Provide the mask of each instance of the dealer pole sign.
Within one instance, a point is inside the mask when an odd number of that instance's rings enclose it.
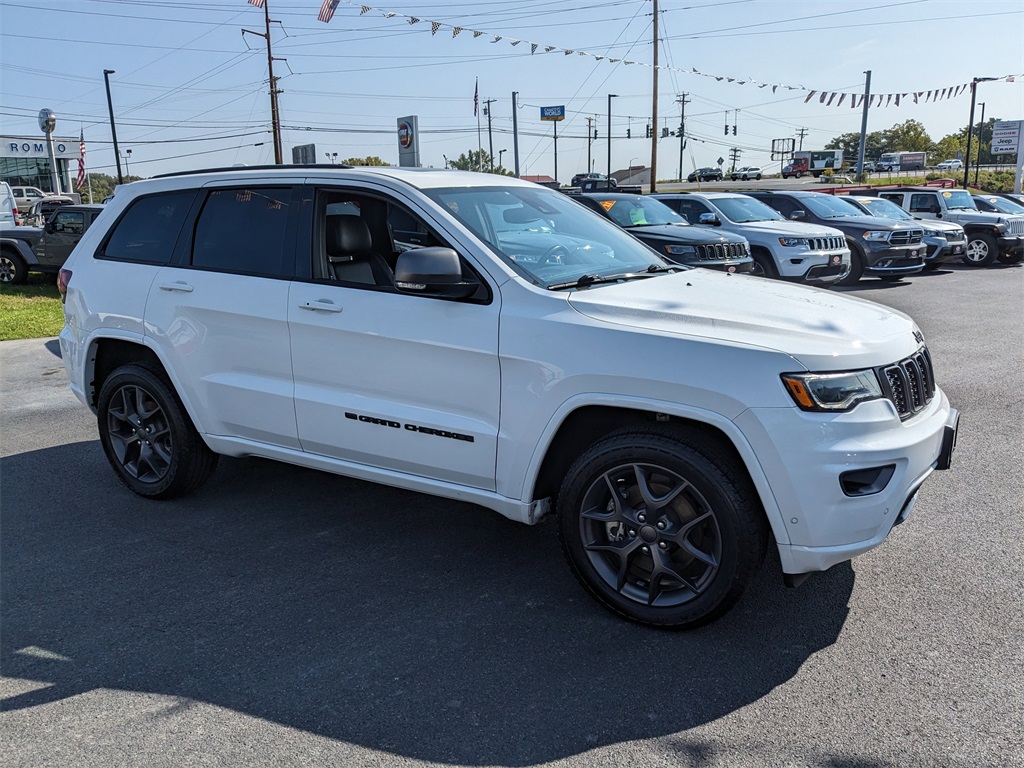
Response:
[[[557,181],[558,173],[557,136],[557,123],[565,119],[565,105],[540,107],[540,119],[543,121],[549,121],[553,122],[554,167],[554,172],[553,176]]]
[[[1015,157],[1015,172],[1014,193],[1021,193],[1022,171],[1021,135],[1023,120],[995,122],[993,126],[991,149],[992,155],[1011,155]]]

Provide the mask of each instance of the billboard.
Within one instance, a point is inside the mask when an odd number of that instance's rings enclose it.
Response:
[[[1022,121],[1002,121],[994,123],[993,128],[991,147],[991,154],[1017,154],[1018,152]]]
[[[565,117],[565,108],[563,104],[562,106],[556,106],[540,107],[540,119],[543,121],[562,121]]]
[[[315,144],[301,145],[293,146],[292,151],[292,160],[293,164],[300,165],[316,164],[316,149]]]

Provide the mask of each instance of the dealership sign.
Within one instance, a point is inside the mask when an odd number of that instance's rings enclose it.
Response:
[[[418,116],[407,116],[397,120],[397,136],[399,147],[399,167],[420,167],[420,161],[418,135]]]
[[[0,157],[9,158],[31,158],[48,159],[47,142],[45,138],[7,137],[0,137]],[[71,138],[62,139],[54,138],[54,151],[57,158],[68,159],[78,158],[79,148],[79,139]]]
[[[1022,121],[1003,121],[994,123],[992,136],[991,149],[991,154],[1017,154],[1018,152]]]

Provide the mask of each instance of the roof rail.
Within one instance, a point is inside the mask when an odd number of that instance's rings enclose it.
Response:
[[[212,173],[223,173],[266,170],[275,169],[313,169],[317,170],[328,169],[350,169],[357,166],[342,164],[299,164],[279,165],[238,166],[198,169],[183,171],[179,171],[155,175],[150,178],[164,178]]]

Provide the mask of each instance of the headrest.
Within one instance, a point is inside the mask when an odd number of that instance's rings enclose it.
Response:
[[[362,253],[372,250],[372,239],[368,228],[363,220],[357,216],[347,215],[331,215],[326,217],[326,244],[328,253],[332,255],[347,253]]]

